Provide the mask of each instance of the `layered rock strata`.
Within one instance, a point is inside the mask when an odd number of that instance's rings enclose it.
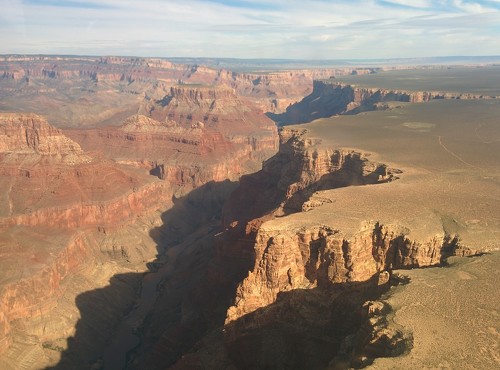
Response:
[[[238,225],[244,229],[247,222],[263,217],[268,217],[274,215],[282,215],[308,209],[314,206],[313,202],[307,202],[312,194],[316,191],[324,189],[391,181],[397,178],[399,170],[388,168],[386,165],[369,161],[364,153],[346,149],[334,149],[320,146],[321,139],[311,139],[307,137],[307,130],[281,129],[280,134],[280,143],[279,152],[273,157],[264,163],[262,170],[252,175],[244,176],[241,180],[240,188],[231,196],[224,215],[225,226]]]
[[[187,65],[177,64],[161,59],[151,58],[95,57],[23,56],[0,56],[0,109],[6,111],[31,111],[45,116],[58,127],[88,127],[119,124],[128,116],[139,111],[161,92],[163,96],[179,86],[190,87],[208,86],[234,89],[238,95],[251,101],[263,111],[282,112],[289,105],[298,101],[311,92],[313,79],[324,79],[336,75],[350,74],[354,71],[359,74],[371,72],[371,69],[356,68],[332,68],[267,72],[242,73],[221,69],[216,69],[194,64]],[[68,84],[74,88],[68,89]]]
[[[167,185],[144,173],[118,166],[111,161],[96,159],[84,152],[78,144],[62,134],[60,130],[51,126],[41,117],[31,114],[0,114],[0,121],[0,183],[5,191],[1,200],[0,227],[0,249],[2,256],[2,272],[0,291],[2,327],[1,351],[11,351],[6,357],[13,356],[17,345],[9,346],[19,341],[20,333],[37,331],[38,321],[41,316],[50,316],[58,305],[58,299],[65,293],[64,282],[70,280],[97,261],[104,263],[122,263],[131,266],[138,266],[155,255],[157,244],[147,236],[149,230],[134,224],[141,219],[154,218],[158,201],[169,203],[172,191]],[[49,330],[42,334],[34,332],[35,337],[48,339],[60,335]],[[120,235],[138,239],[135,246],[123,244]]]
[[[367,223],[361,230],[351,237],[347,237],[330,225],[303,227],[293,230],[268,229],[266,223],[259,228],[255,245],[256,261],[254,268],[238,289],[234,306],[228,310],[227,323],[261,307],[272,304],[280,293],[297,289],[323,288],[333,284],[366,281],[386,270],[437,265],[452,252],[456,242],[443,233],[427,240],[415,240],[408,237],[409,230],[396,225],[384,225]]]
[[[64,163],[72,165],[90,162],[90,157],[86,156],[78,144],[63,135],[62,131],[48,124],[46,120],[34,114],[1,113],[0,118],[1,123],[0,130],[0,151],[3,160],[11,160],[15,156],[46,156],[51,159],[60,160]]]
[[[81,144],[85,150],[100,153],[121,163],[149,169],[151,173],[170,183],[184,186],[188,191],[209,181],[237,180],[242,174],[257,170],[262,161],[274,154],[277,148],[277,134],[275,124],[261,112],[250,102],[237,96],[233,90],[228,88],[176,86],[170,89],[167,94],[146,98],[146,103],[138,109],[142,114],[133,115],[125,120],[121,126],[95,129],[65,130],[66,134]]]
[[[262,189],[258,174],[243,178],[240,187],[232,196],[228,208],[237,205],[246,212],[226,211],[225,221],[229,228],[239,227],[248,237],[255,235],[254,253],[255,263],[250,273],[238,288],[234,306],[228,310],[227,323],[259,308],[273,303],[280,292],[318,287],[326,287],[334,284],[366,281],[386,270],[436,265],[456,247],[457,241],[454,236],[443,232],[423,239],[416,239],[409,236],[411,230],[403,225],[392,224],[388,225],[374,221],[366,221],[356,230],[347,234],[326,220],[316,225],[309,221],[292,225],[281,225],[279,220],[264,222],[278,216],[296,212],[306,212],[332,200],[312,195],[317,191],[353,185],[384,183],[396,179],[399,172],[384,165],[371,162],[360,152],[323,148],[319,139],[308,139],[306,131],[283,130],[281,134],[282,142],[279,153],[273,160],[266,163],[261,172],[279,174],[273,183],[267,183],[262,197],[280,200],[272,204],[261,203],[258,195],[251,200],[261,205],[262,209],[240,204],[245,201],[243,194],[251,193],[253,188]],[[275,171],[280,166],[281,172]]]
[[[13,369],[15,358],[23,358],[22,366],[30,367],[30,361],[56,363],[64,350],[70,351],[70,357],[62,356],[63,363],[72,366],[80,360],[87,361],[98,357],[106,340],[112,335],[112,328],[121,320],[123,313],[131,307],[141,274],[123,274],[128,271],[140,272],[148,269],[146,263],[162,253],[168,243],[178,242],[181,232],[176,219],[163,219],[162,212],[179,203],[179,199],[194,189],[208,183],[222,182],[221,194],[227,193],[234,185],[223,181],[238,178],[254,169],[275,151],[277,134],[273,122],[247,102],[239,99],[232,89],[178,87],[159,102],[154,101],[148,116],[133,114],[118,127],[61,130],[49,125],[42,117],[32,114],[9,113],[0,115],[0,182],[7,191],[0,200],[0,246],[5,257],[16,267],[24,255],[32,253],[33,262],[27,268],[13,269],[1,282],[0,298],[4,303],[0,309],[2,354],[0,366]],[[103,295],[113,294],[115,288],[125,294],[107,307],[110,317],[98,328],[93,326],[105,316],[95,315],[89,323],[86,309],[69,303],[85,290],[103,288]],[[74,347],[66,339],[77,333],[94,341]],[[108,290],[104,287],[112,277],[120,273],[124,276]],[[43,346],[30,347],[25,344],[27,332],[30,340]],[[149,114],[155,110],[161,113],[161,107],[169,114],[159,117]],[[201,196],[204,200],[213,197],[207,190]],[[78,322],[78,309],[87,319]],[[62,318],[60,324],[53,325],[57,316]],[[46,331],[40,327],[44,322],[49,323]],[[208,113],[210,118],[205,124],[202,119]],[[85,306],[87,298],[81,297],[81,304]],[[47,75],[42,78],[67,78]],[[168,99],[171,105],[162,105]],[[84,281],[80,287],[75,281]]]
[[[387,107],[383,103],[392,101],[416,103],[427,102],[434,99],[463,99],[467,100],[482,99],[491,99],[496,97],[477,94],[436,91],[411,91],[392,89],[368,88],[331,81],[326,81],[314,80],[312,93],[297,103],[289,106],[283,114],[268,114],[271,118],[281,125],[295,124],[308,122],[320,118],[328,117],[339,114],[353,114],[369,110],[385,109]]]

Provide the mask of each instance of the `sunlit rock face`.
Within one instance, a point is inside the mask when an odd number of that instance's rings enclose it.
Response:
[[[67,344],[66,339],[75,333],[79,316],[74,300],[80,293],[106,287],[113,275],[129,271],[147,271],[146,261],[153,261],[161,250],[162,236],[152,233],[153,229],[162,225],[162,212],[169,209],[176,199],[207,183],[236,179],[254,168],[275,151],[277,135],[273,122],[260,113],[261,122],[249,119],[244,125],[235,118],[233,122],[235,135],[229,138],[216,128],[205,128],[203,123],[187,125],[183,122],[169,121],[160,122],[146,116],[132,115],[118,127],[63,131],[52,126],[38,115],[9,113],[0,115],[0,155],[1,165],[0,182],[6,192],[1,200],[0,237],[4,276],[0,288],[1,304],[0,315],[2,368],[14,368],[19,361],[28,365],[33,357],[39,363],[56,363]],[[106,304],[109,317],[95,335],[94,340],[78,349],[78,357],[90,359],[98,356],[104,344],[113,333],[112,329],[132,303],[141,275],[137,273],[123,279],[118,287],[123,293],[122,298],[106,303],[106,297],[101,303]],[[32,356],[20,357],[19,352],[26,348],[14,345],[26,332],[40,344]],[[94,330],[92,324],[83,323],[85,330]]]

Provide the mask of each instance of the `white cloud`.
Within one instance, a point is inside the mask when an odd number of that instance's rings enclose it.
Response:
[[[474,2],[459,0],[453,0],[453,4],[456,8],[461,10],[467,13],[479,13],[484,12],[487,10],[478,2]]]
[[[428,0],[386,0],[386,2],[404,6],[407,6],[419,8],[429,8],[433,6],[432,1]]]
[[[0,31],[3,36],[0,46],[0,53],[42,53],[117,54],[156,56],[263,57],[284,58],[359,58],[428,56],[450,54],[500,54],[500,26],[500,11],[476,1],[454,0],[417,0],[413,1],[393,0],[380,1],[372,0],[331,1],[323,0],[276,0],[272,2],[261,0],[247,2],[248,7],[235,7],[212,1],[190,0],[179,1],[167,0],[104,0],[72,1],[72,6],[59,6],[53,1],[46,5],[9,0],[0,0],[9,4],[8,11],[0,14]],[[449,42],[460,33],[461,44]]]

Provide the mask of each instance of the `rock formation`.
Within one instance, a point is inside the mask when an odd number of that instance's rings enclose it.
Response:
[[[6,359],[15,355],[16,343],[25,331],[43,341],[61,335],[52,329],[39,333],[40,316],[50,317],[57,311],[58,301],[64,294],[76,294],[80,288],[67,289],[62,286],[76,277],[79,271],[95,268],[91,265],[99,260],[108,263],[115,259],[131,266],[153,257],[156,251],[156,243],[147,240],[148,229],[141,231],[134,222],[142,217],[154,219],[158,200],[168,203],[171,190],[163,183],[146,174],[141,174],[106,160],[96,159],[84,152],[78,144],[62,134],[61,130],[52,127],[43,118],[30,114],[0,114],[0,161],[1,165],[0,184],[5,191],[1,200],[0,233],[3,273],[0,289],[2,328],[2,352],[7,351]],[[132,238],[134,233],[137,242],[135,246],[122,243],[120,236]],[[69,320],[62,323],[67,331],[75,322],[65,316]]]
[[[170,89],[169,93],[159,99],[147,98],[147,103],[138,110],[142,113],[127,118],[121,126],[91,129],[66,130],[65,133],[81,144],[85,150],[100,153],[119,162],[147,169],[169,183],[184,186],[184,193],[209,181],[237,180],[242,174],[257,170],[261,163],[275,152],[277,147],[277,133],[274,123],[249,102],[236,96],[233,90],[228,88],[190,87],[181,86]]]
[[[484,139],[494,129],[495,105],[491,105],[476,128],[457,106],[444,107],[458,116],[432,121],[432,110],[415,119],[409,105],[401,104],[390,112],[335,118],[337,125],[281,129],[277,155],[277,129],[261,109],[276,112],[306,94],[313,79],[354,72],[351,68],[304,71],[237,73],[194,65],[182,66],[159,59],[127,58],[67,58],[43,57],[4,57],[0,62],[0,110],[16,104],[51,111],[62,131],[35,114],[0,114],[0,186],[6,190],[0,201],[0,367],[7,369],[53,366],[57,369],[80,367],[177,368],[343,368],[365,366],[378,356],[396,356],[410,349],[413,335],[387,320],[391,309],[379,296],[397,281],[393,270],[440,265],[448,255],[474,255],[478,249],[498,248],[497,187],[497,141]],[[386,108],[386,101],[421,102],[433,99],[475,99],[480,96],[363,88],[327,81],[315,81],[313,93],[288,109],[280,123],[300,122],[328,115]],[[79,87],[63,98],[57,88],[66,83]],[[53,110],[59,100],[69,104]],[[361,68],[356,73],[373,72]]]
[[[205,129],[204,124],[188,125],[171,121],[160,122],[144,116],[132,116],[117,128],[61,131],[48,124],[43,118],[32,114],[0,114],[0,183],[6,191],[1,201],[0,234],[3,276],[0,287],[1,352],[0,363],[3,368],[13,368],[17,357],[23,366],[32,367],[30,361],[54,363],[58,361],[57,354],[71,346],[66,340],[78,327],[87,332],[94,340],[78,347],[69,366],[97,357],[125,311],[131,307],[141,274],[131,274],[112,287],[123,292],[123,297],[107,303],[107,297],[101,302],[111,315],[96,328],[86,322],[77,324],[78,308],[72,303],[77,295],[89,290],[105,287],[111,277],[119,272],[148,270],[145,262],[153,260],[165,247],[167,233],[174,228],[175,219],[163,224],[161,213],[172,206],[180,196],[206,183],[239,176],[254,167],[272,151],[275,144],[275,131],[271,122],[261,113],[264,122],[255,124],[269,127],[253,137],[251,123],[234,132],[249,135],[249,139],[227,138],[215,129]],[[19,354],[31,347],[24,344],[26,332],[36,345],[29,356]],[[151,229],[161,226],[161,231],[153,235]],[[79,141],[83,147],[67,137],[67,133]],[[180,236],[176,233],[169,237],[174,240]],[[95,316],[96,323],[105,317]],[[31,262],[23,263],[28,258]]]
[[[286,108],[286,112],[279,114],[269,113],[269,116],[280,125],[285,125],[309,122],[316,119],[328,117],[339,114],[353,114],[369,110],[385,109],[388,106],[379,103],[395,101],[396,102],[405,102],[416,103],[427,102],[434,99],[463,99],[467,100],[476,99],[490,99],[495,97],[479,94],[444,92],[436,91],[410,91],[374,88],[366,88],[333,81],[315,80],[312,93],[297,103]]]
[[[0,129],[0,152],[4,158],[7,156],[11,157],[26,156],[37,157],[39,158],[43,156],[67,164],[78,164],[90,162],[90,158],[84,154],[79,145],[63,135],[62,131],[51,126],[42,118],[33,114],[14,114],[4,113],[0,115],[1,124]]]
[[[238,368],[343,368],[366,366],[376,357],[395,356],[410,350],[413,336],[404,328],[394,326],[386,316],[392,309],[382,302],[373,302],[394,280],[393,270],[439,265],[450,255],[472,255],[477,247],[498,246],[489,234],[477,241],[478,233],[465,227],[450,227],[448,214],[458,214],[461,205],[452,203],[448,190],[442,187],[444,180],[428,167],[417,171],[404,161],[403,172],[374,161],[374,154],[332,146],[336,140],[320,139],[324,131],[312,131],[308,129],[282,129],[279,153],[265,163],[262,171],[242,178],[240,186],[232,195],[224,210],[225,231],[218,241],[216,262],[201,290],[209,292],[212,283],[223,289],[240,280],[232,305],[227,311],[223,338],[207,335],[197,347],[181,360],[175,368],[186,366],[213,366],[217,364]],[[380,131],[379,123],[367,117],[361,128],[352,128],[352,133],[370,127],[369,140],[382,140],[384,133],[372,134]],[[490,206],[480,213],[495,224]],[[198,291],[198,300],[209,305],[211,301]],[[444,127],[453,132],[461,120],[454,120],[454,125]],[[436,194],[436,198],[426,197],[413,197],[417,194]],[[456,194],[462,194],[462,187],[454,187]],[[452,168],[457,162],[451,161],[446,165]],[[463,218],[472,216],[462,210]],[[222,295],[218,299],[223,302],[228,297]],[[367,185],[356,188],[348,185]],[[389,125],[383,119],[380,125]]]
[[[279,154],[265,164],[262,172],[242,179],[240,187],[231,197],[228,207],[237,210],[228,210],[225,215],[226,227],[239,227],[247,239],[255,235],[254,255],[255,263],[249,275],[238,288],[234,306],[228,310],[227,323],[250,312],[273,303],[280,292],[317,287],[326,287],[333,284],[366,281],[386,270],[434,265],[439,264],[446,255],[451,253],[457,242],[451,236],[443,233],[421,240],[409,238],[410,230],[401,225],[386,225],[375,222],[366,222],[348,236],[333,224],[322,223],[315,225],[310,221],[304,221],[296,225],[275,226],[273,221],[264,221],[277,216],[297,212],[306,212],[330,200],[312,195],[317,191],[355,185],[383,183],[397,179],[398,169],[389,169],[384,165],[370,162],[360,153],[322,148],[320,141],[307,138],[306,131],[283,130],[281,134],[282,142]],[[245,203],[245,197],[254,192],[253,201]],[[273,199],[274,203],[266,203],[264,199]],[[267,179],[274,174],[274,183]],[[259,204],[262,208],[257,210],[255,204]]]

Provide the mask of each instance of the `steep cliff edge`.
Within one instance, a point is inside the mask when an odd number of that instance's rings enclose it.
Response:
[[[275,302],[280,293],[297,289],[324,288],[337,283],[364,282],[387,270],[437,265],[447,256],[453,253],[457,241],[444,233],[434,235],[424,240],[414,239],[408,236],[411,231],[399,225],[384,225],[368,223],[353,235],[345,235],[333,225],[293,225],[297,228],[277,226],[270,221],[261,226],[257,234],[255,247],[256,261],[254,268],[238,289],[234,306],[228,310],[228,323],[259,308],[267,306]]]
[[[203,129],[164,124],[136,115],[125,122],[123,128],[114,131],[118,139],[104,132],[104,140],[108,143],[121,142],[115,149],[101,146],[110,157],[106,158],[95,151],[90,153],[38,116],[30,114],[1,114],[0,119],[0,184],[5,191],[0,199],[0,252],[2,256],[2,274],[0,278],[0,319],[1,367],[9,369],[21,365],[30,368],[35,364],[56,363],[61,352],[68,344],[65,339],[74,333],[80,313],[73,300],[82,292],[105,287],[114,275],[122,274],[123,278],[112,288],[121,292],[119,298],[103,297],[99,304],[106,314],[94,316],[99,325],[83,323],[93,341],[79,347],[76,353],[87,361],[97,356],[125,312],[131,307],[141,280],[141,272],[149,270],[146,262],[155,260],[164,248],[161,238],[150,235],[152,228],[162,225],[162,212],[170,208],[176,197],[215,179],[238,178],[241,173],[249,169],[242,164],[222,160],[232,156],[251,162],[264,153],[248,144],[247,152],[238,157],[238,150],[216,133],[206,133]],[[164,152],[175,153],[175,145],[186,147],[205,147],[200,151],[170,158],[162,179],[150,174],[155,157],[141,157],[144,153],[125,150],[130,154],[119,163],[112,158],[120,144],[139,143],[137,148],[151,146],[147,139],[156,143],[156,154]],[[160,143],[166,143],[168,148],[162,148]]]
[[[414,169],[406,165],[399,166],[403,171],[375,162],[380,156],[354,149],[333,149],[333,143],[306,129],[282,129],[280,150],[277,155],[265,163],[262,171],[242,178],[240,186],[231,196],[224,212],[225,234],[220,241],[216,266],[210,276],[221,286],[225,279],[240,280],[232,307],[228,308],[224,330],[224,347],[219,347],[214,337],[205,337],[202,346],[219,358],[194,352],[178,363],[178,369],[187,364],[208,365],[224,361],[237,367],[275,367],[324,369],[366,365],[375,357],[400,355],[411,348],[412,336],[406,329],[385,326],[384,316],[391,309],[378,302],[364,303],[378,298],[379,294],[398,279],[391,277],[393,270],[440,265],[450,255],[469,255],[475,253],[462,238],[466,231],[449,228],[448,212],[454,212],[448,201],[436,202],[413,193],[412,182],[428,183],[434,190],[440,186],[440,179],[433,185],[426,176],[419,180]],[[353,353],[343,352],[346,341],[357,348]],[[423,194],[431,190],[422,188]]]
[[[65,350],[71,349],[70,367],[96,360],[126,312],[132,307],[142,280],[142,273],[154,269],[166,247],[214,216],[211,206],[207,206],[207,216],[186,228],[176,219],[164,219],[164,212],[180,202],[180,198],[203,184],[221,182],[221,194],[211,194],[211,190],[200,191],[199,197],[204,201],[217,196],[224,198],[234,185],[226,179],[236,179],[256,166],[273,152],[276,144],[276,129],[268,118],[260,113],[261,123],[248,116],[249,122],[233,121],[235,136],[227,137],[215,128],[207,128],[201,123],[189,123],[166,120],[161,123],[149,117],[134,115],[125,120],[121,127],[83,130],[59,130],[50,125],[41,117],[30,114],[2,114],[0,118],[0,184],[7,190],[0,199],[0,249],[4,274],[0,278],[0,340],[1,346],[0,367],[10,369],[20,365],[31,368],[36,364],[56,364]],[[85,339],[75,347],[69,339],[76,333]],[[103,291],[95,302],[93,291]],[[217,198],[210,205],[223,202]],[[95,308],[87,311],[87,304]]]
[[[76,319],[70,301],[83,287],[71,284],[87,274],[87,279],[105,265],[106,272],[95,279],[96,286],[105,282],[119,269],[141,268],[146,260],[153,259],[157,251],[155,242],[148,237],[149,229],[141,222],[162,222],[156,213],[160,201],[168,206],[172,191],[166,184],[143,172],[92,156],[82,150],[80,146],[42,118],[32,114],[0,114],[0,184],[4,192],[0,200],[0,248],[2,272],[0,279],[0,317],[3,322],[0,339],[2,356],[0,362],[2,368],[13,368],[14,359],[27,366],[32,357],[21,352],[26,351],[36,353],[35,358],[43,357],[43,347],[26,346],[25,339],[30,337],[29,343],[55,338],[71,329]],[[57,325],[55,320],[57,316],[63,318]]]
[[[390,89],[359,87],[352,85],[334,81],[316,80],[313,83],[313,92],[297,103],[289,106],[284,113],[278,114],[269,113],[269,116],[280,125],[288,125],[309,122],[316,119],[328,117],[339,114],[353,114],[365,111],[388,108],[383,103],[394,101],[415,103],[426,102],[435,99],[460,99],[467,100],[496,98],[479,94],[461,93],[438,91],[415,91],[395,89]]]
[[[424,238],[412,237],[411,227],[396,223],[387,224],[374,220],[360,218],[359,224],[350,225],[347,231],[334,224],[335,217],[322,217],[315,222],[315,209],[335,202],[331,197],[323,196],[322,191],[349,186],[386,183],[398,178],[400,171],[368,160],[365,154],[347,150],[333,150],[323,145],[320,139],[309,138],[305,129],[301,131],[291,130],[282,130],[279,154],[265,164],[261,173],[244,177],[239,188],[230,198],[224,218],[227,228],[239,228],[242,238],[255,238],[254,252],[255,263],[249,275],[238,288],[234,306],[228,310],[228,323],[246,314],[273,303],[280,292],[293,290],[328,286],[337,283],[347,283],[367,281],[386,270],[434,265],[438,264],[457,247],[457,236],[448,234],[442,229],[441,222],[436,218],[434,228],[430,226]]]
[[[482,250],[498,250],[498,168],[494,161],[498,156],[498,141],[486,145],[476,140],[471,120],[481,119],[483,125],[497,125],[491,112],[478,116],[482,109],[470,110],[471,106],[500,108],[488,101],[461,102],[442,99],[434,104],[408,105],[386,112],[373,112],[358,116],[344,116],[286,129],[283,133],[295,133],[289,145],[282,145],[276,159],[288,151],[295,153],[273,170],[278,177],[270,181],[271,171],[265,176],[251,176],[242,179],[241,188],[234,193],[226,211],[227,238],[221,250],[228,266],[239,263],[250,272],[235,277],[241,279],[232,307],[228,308],[224,330],[225,346],[219,353],[226,353],[236,367],[341,368],[365,366],[375,357],[399,355],[410,349],[413,342],[409,328],[386,327],[384,321],[391,308],[380,302],[363,303],[379,299],[377,295],[395,279],[394,270],[440,265],[450,255],[471,255]],[[315,187],[289,212],[283,212],[287,191],[300,178],[311,178],[329,163],[321,153],[344,147],[370,150],[350,149],[346,152],[363,153],[368,168],[381,168],[375,161],[385,162],[385,173],[400,177],[396,181],[365,181],[366,186]],[[466,157],[472,161],[466,164],[452,155],[435,138],[437,132],[445,137],[449,146],[453,146],[455,155],[466,153],[469,147],[478,155]],[[428,130],[417,133],[404,125],[409,120],[428,123]],[[311,166],[299,148],[308,148],[302,152],[316,152],[322,166]],[[267,195],[282,194],[282,198],[274,203],[260,203]],[[285,167],[295,168],[295,179],[287,180]],[[447,120],[435,112],[453,112]],[[210,359],[192,355],[194,363]],[[244,192],[248,192],[253,202],[245,201]],[[382,171],[373,179],[384,180]],[[250,217],[244,219],[245,209],[249,209]],[[274,162],[268,160],[263,171]],[[354,167],[359,175],[362,166]],[[391,168],[402,169],[401,174]],[[203,344],[210,346],[208,338]]]

